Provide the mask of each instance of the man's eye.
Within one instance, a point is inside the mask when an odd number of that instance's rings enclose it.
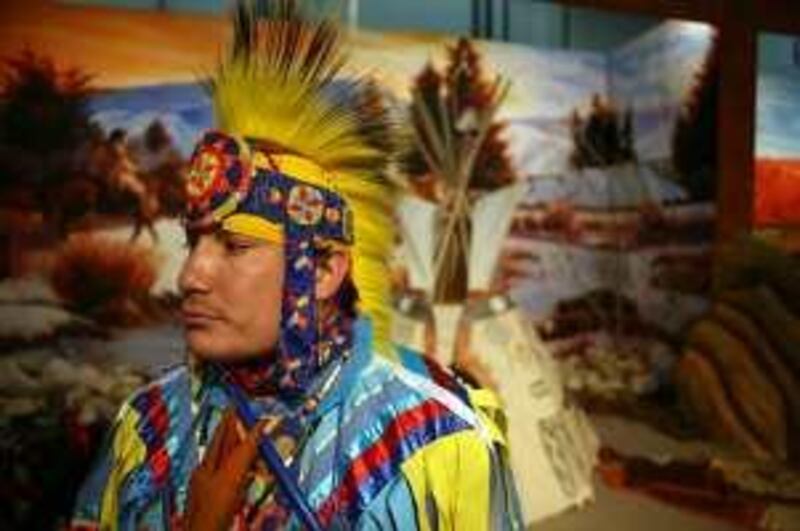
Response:
[[[240,254],[247,251],[253,247],[253,243],[238,240],[226,239],[224,243],[227,252],[233,254]]]

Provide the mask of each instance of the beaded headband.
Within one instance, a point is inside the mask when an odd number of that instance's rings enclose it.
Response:
[[[187,224],[212,222],[224,230],[263,239],[283,245],[285,265],[280,337],[275,364],[275,385],[283,392],[303,392],[312,376],[320,366],[349,346],[347,337],[335,338],[324,349],[318,349],[316,296],[317,244],[320,240],[336,242],[348,246],[353,243],[352,215],[344,199],[332,190],[321,186],[325,181],[325,172],[311,161],[292,155],[274,155],[252,148],[248,143],[219,131],[208,131],[199,142],[191,159],[187,188]]]

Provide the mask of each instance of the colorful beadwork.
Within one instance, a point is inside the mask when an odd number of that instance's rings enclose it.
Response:
[[[233,210],[250,189],[252,173],[249,161],[249,151],[246,145],[232,137],[216,131],[210,131],[205,134],[202,141],[197,146],[192,156],[187,181],[187,214],[190,219],[198,219],[210,212],[217,219]]]
[[[313,225],[319,222],[323,212],[324,206],[322,195],[317,189],[307,185],[297,185],[291,189],[289,196],[287,207],[287,212],[292,222],[302,225]]]
[[[170,458],[165,446],[167,434],[170,428],[170,418],[167,407],[159,387],[153,387],[147,392],[139,395],[132,401],[132,407],[141,415],[141,420],[138,426],[139,435],[145,444],[147,452],[147,460],[155,485],[159,487],[163,485],[168,481],[170,466]]]

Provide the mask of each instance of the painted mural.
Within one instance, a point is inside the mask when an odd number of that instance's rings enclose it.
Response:
[[[175,316],[177,272],[185,253],[179,219],[183,170],[195,139],[212,121],[210,105],[197,81],[213,64],[224,36],[224,20],[206,16],[175,16],[62,6],[35,2],[26,8],[4,6],[9,24],[0,37],[4,52],[0,152],[0,267],[1,421],[3,452],[16,458],[13,470],[3,471],[2,492],[30,492],[28,499],[15,501],[8,521],[31,528],[49,528],[69,511],[70,497],[119,401],[132,389],[181,357],[180,332]],[[654,394],[668,387],[681,331],[707,306],[714,209],[715,153],[707,153],[710,86],[714,74],[713,35],[706,26],[669,22],[609,54],[540,50],[500,43],[472,43],[486,72],[511,82],[497,114],[515,182],[522,187],[492,280],[493,289],[508,290],[553,357],[570,392],[608,399]],[[413,82],[429,64],[442,69],[455,40],[440,35],[365,33],[352,37],[357,72],[372,74],[392,111],[407,117]],[[55,471],[52,481],[42,486],[32,475],[31,454],[45,455]],[[54,459],[67,444],[75,460]]]
[[[755,204],[754,208],[756,226],[764,228],[793,228],[800,225],[800,121],[797,114],[800,109],[800,75],[796,66],[786,65],[778,67],[760,69],[757,81],[756,106],[756,131]],[[773,35],[773,39],[791,41],[792,37]]]

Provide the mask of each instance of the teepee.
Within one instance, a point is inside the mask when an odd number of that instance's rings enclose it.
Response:
[[[505,407],[512,466],[527,524],[585,503],[593,497],[591,477],[599,444],[583,412],[568,402],[553,359],[520,307],[492,282],[515,207],[525,192],[526,183],[507,178],[513,175],[494,118],[509,85],[499,78],[489,84],[480,78],[474,45],[463,40],[450,50],[451,64],[443,77],[428,66],[418,78],[411,109],[414,144],[408,172],[421,178],[422,186],[412,186],[397,208],[401,238],[400,259],[407,269],[407,289],[396,301],[393,329],[394,341],[433,356],[443,365],[470,366],[479,374],[477,379],[494,387]]]

